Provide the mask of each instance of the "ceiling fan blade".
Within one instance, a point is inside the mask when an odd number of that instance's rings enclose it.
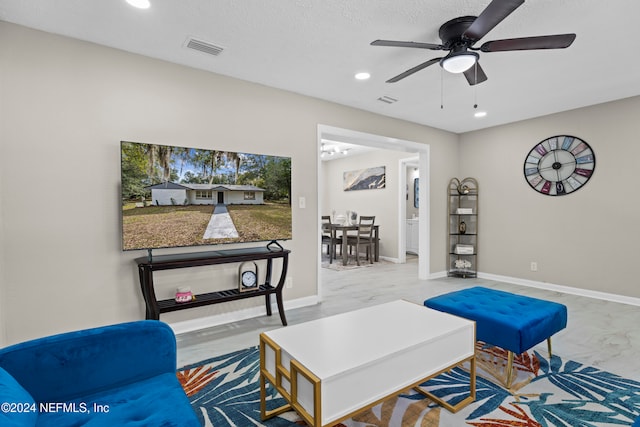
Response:
[[[434,58],[418,65],[392,78],[386,81],[386,83],[394,83],[407,77],[429,66],[439,62],[443,58]]]
[[[478,61],[473,66],[464,72],[464,75],[468,82],[472,86],[481,83],[487,80],[487,77],[484,71]]]
[[[407,41],[403,41],[381,40],[376,40],[370,43],[370,45],[375,46],[403,47],[413,48],[417,48],[435,50],[442,50],[444,46],[435,44]]]
[[[530,37],[507,39],[490,41],[485,43],[481,46],[480,50],[484,52],[512,51],[517,50],[553,49],[566,48],[572,44],[576,37],[576,34],[562,34],[558,35],[554,35]]]
[[[471,40],[475,41],[479,40],[487,34],[492,29],[516,9],[524,3],[524,0],[493,0],[475,20],[463,34],[462,37]]]

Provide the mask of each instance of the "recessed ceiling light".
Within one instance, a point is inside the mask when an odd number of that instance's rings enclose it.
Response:
[[[485,111],[479,111],[477,112],[473,115],[477,118],[485,117],[487,114],[487,112]]]
[[[360,72],[354,75],[357,80],[366,80],[370,78],[370,73],[366,72]]]
[[[150,1],[148,0],[125,0],[132,6],[142,9],[146,9],[150,7]]]

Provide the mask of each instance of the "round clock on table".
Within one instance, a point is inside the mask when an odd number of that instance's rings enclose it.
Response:
[[[243,262],[239,267],[239,292],[258,290],[259,289],[258,282],[258,270],[256,262]]]
[[[595,168],[595,155],[591,147],[583,140],[574,136],[560,135],[543,140],[533,147],[526,157],[524,165],[524,176],[530,186],[536,191],[544,195],[557,196],[565,195],[573,192],[584,186],[592,176]]]

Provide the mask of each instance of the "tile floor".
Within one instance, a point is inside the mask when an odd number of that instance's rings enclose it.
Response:
[[[479,285],[563,303],[568,307],[569,318],[567,328],[552,337],[553,352],[565,359],[570,359],[594,366],[636,380],[640,380],[640,307],[482,279],[464,279],[446,278],[422,281],[417,279],[417,259],[412,259],[407,264],[377,263],[370,267],[344,271],[335,271],[323,268],[321,274],[323,302],[318,305],[286,311],[287,319],[290,325],[397,299],[404,299],[421,304],[426,298],[451,291]],[[263,316],[184,334],[178,335],[178,367],[258,344],[259,332],[281,327],[279,315]],[[546,355],[546,341],[534,348]]]

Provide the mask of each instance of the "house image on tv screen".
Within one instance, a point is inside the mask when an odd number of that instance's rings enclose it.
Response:
[[[199,184],[166,182],[157,184],[147,187],[151,192],[151,199],[153,204],[158,206],[169,205],[194,205],[239,204],[264,204],[264,189],[251,185],[211,184]]]

